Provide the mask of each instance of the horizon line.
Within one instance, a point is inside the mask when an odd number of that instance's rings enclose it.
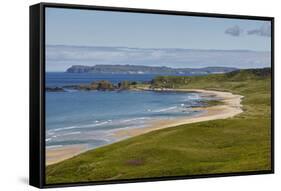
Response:
[[[209,67],[204,67],[194,68],[190,67],[192,68],[175,68],[169,67],[167,68],[178,69],[201,69],[213,67],[224,68],[234,68],[238,70],[251,69],[256,69],[271,68],[271,66],[267,67],[259,67],[243,68],[231,67],[215,66],[207,66]],[[65,70],[45,70],[45,72],[66,72],[66,71],[68,68]],[[92,67],[96,65],[88,66],[90,65],[78,65],[81,66],[87,66]],[[129,65],[132,66],[145,66],[143,65]],[[152,66],[155,67],[166,67],[164,66]],[[73,65],[70,67],[74,66],[76,65]],[[141,75],[143,74],[139,74],[137,75]],[[113,66],[112,64],[111,66]],[[149,65],[148,67],[150,67]]]
[[[121,48],[138,49],[161,49],[165,50],[170,49],[190,50],[207,51],[237,51],[260,52],[271,52],[271,50],[259,50],[241,49],[208,49],[188,48],[184,48],[172,47],[168,48],[147,47],[139,47],[121,46],[106,46],[98,45],[94,46],[86,45],[74,45],[56,44],[47,44],[44,46],[49,47],[47,46],[59,47],[59,46],[63,47],[67,47],[84,48]]]

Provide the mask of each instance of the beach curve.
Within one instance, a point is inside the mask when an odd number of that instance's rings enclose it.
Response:
[[[199,115],[183,117],[171,120],[159,120],[146,127],[138,128],[129,128],[123,129],[121,128],[112,132],[114,137],[115,137],[120,141],[129,138],[144,134],[153,131],[182,125],[213,120],[230,118],[235,116],[243,112],[241,101],[243,96],[235,94],[228,92],[217,91],[213,90],[195,89],[157,89],[143,88],[138,90],[149,91],[168,91],[189,92],[193,92],[200,93],[204,96],[208,97],[212,96],[221,101],[223,104],[213,106],[203,107],[197,107],[192,110],[199,111],[205,111]],[[54,164],[70,158],[88,150],[84,145],[71,145],[69,146],[60,147],[58,148],[46,149],[46,165]]]
[[[243,112],[241,101],[243,96],[230,93],[231,92],[225,92],[212,90],[194,89],[150,89],[146,88],[141,90],[156,91],[167,91],[190,92],[195,92],[200,93],[207,97],[210,96],[214,96],[215,98],[220,100],[223,104],[207,107],[199,107],[193,108],[193,110],[200,111],[206,111],[199,115],[183,117],[172,120],[161,120],[153,123],[148,127],[132,129],[121,129],[114,132],[114,136],[119,138],[124,137],[131,137],[136,136],[153,131],[181,125],[200,122],[208,121],[213,120],[230,118],[235,116]]]

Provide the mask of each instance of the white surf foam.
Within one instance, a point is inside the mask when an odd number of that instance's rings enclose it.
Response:
[[[76,126],[69,126],[67,127],[59,128],[52,130],[55,131],[61,131],[65,130],[74,129],[78,127]]]
[[[77,132],[72,132],[63,134],[64,136],[67,135],[74,135],[82,133],[79,131],[75,131]]]
[[[163,112],[173,110],[177,108],[177,106],[174,106],[170,107],[156,110],[152,111],[154,112]]]

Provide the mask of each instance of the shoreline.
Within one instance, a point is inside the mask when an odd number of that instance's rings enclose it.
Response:
[[[75,145],[68,145],[59,147],[47,148],[46,149],[46,166],[49,165],[54,164],[67,159],[75,156],[87,151],[87,146],[82,144],[77,144]]]
[[[181,125],[200,122],[213,120],[230,118],[243,112],[241,102],[243,96],[230,93],[231,92],[225,92],[209,90],[197,89],[166,89],[162,90],[142,89],[149,91],[167,91],[190,92],[195,92],[205,94],[202,96],[213,96],[223,102],[224,104],[220,105],[203,107],[196,107],[192,109],[195,111],[206,111],[203,113],[198,115],[192,116],[183,117],[171,120],[163,120],[152,123],[150,126],[142,128],[134,129],[121,129],[114,132],[114,136],[118,138],[124,137],[124,136],[128,137],[132,137],[147,133],[153,131]]]
[[[183,117],[171,120],[161,120],[154,122],[150,125],[146,127],[140,128],[123,129],[119,129],[113,132],[113,136],[122,141],[122,140],[140,135],[153,131],[177,126],[181,125],[219,119],[224,119],[233,117],[243,112],[241,102],[243,96],[230,93],[231,92],[226,92],[210,90],[196,89],[159,89],[141,88],[137,90],[150,91],[160,91],[195,92],[200,93],[207,97],[213,96],[223,102],[223,104],[213,106],[203,107],[199,107],[191,108],[195,111],[206,111],[198,115],[192,116]],[[66,146],[55,148],[46,149],[46,165],[54,164],[73,157],[84,152],[88,150],[86,145],[69,145]]]

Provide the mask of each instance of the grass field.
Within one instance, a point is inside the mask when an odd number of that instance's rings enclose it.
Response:
[[[242,103],[244,112],[236,117],[229,119],[210,121],[178,126],[155,131],[135,137],[110,145],[89,151],[77,156],[59,163],[46,167],[46,184],[108,180],[129,179],[151,177],[174,176],[217,173],[242,172],[248,171],[271,170],[271,145],[270,141],[271,131],[271,88],[270,69],[264,69],[262,70],[246,70],[225,74],[191,77],[158,77],[152,82],[152,87],[209,89],[223,91],[227,91],[244,96]]]

